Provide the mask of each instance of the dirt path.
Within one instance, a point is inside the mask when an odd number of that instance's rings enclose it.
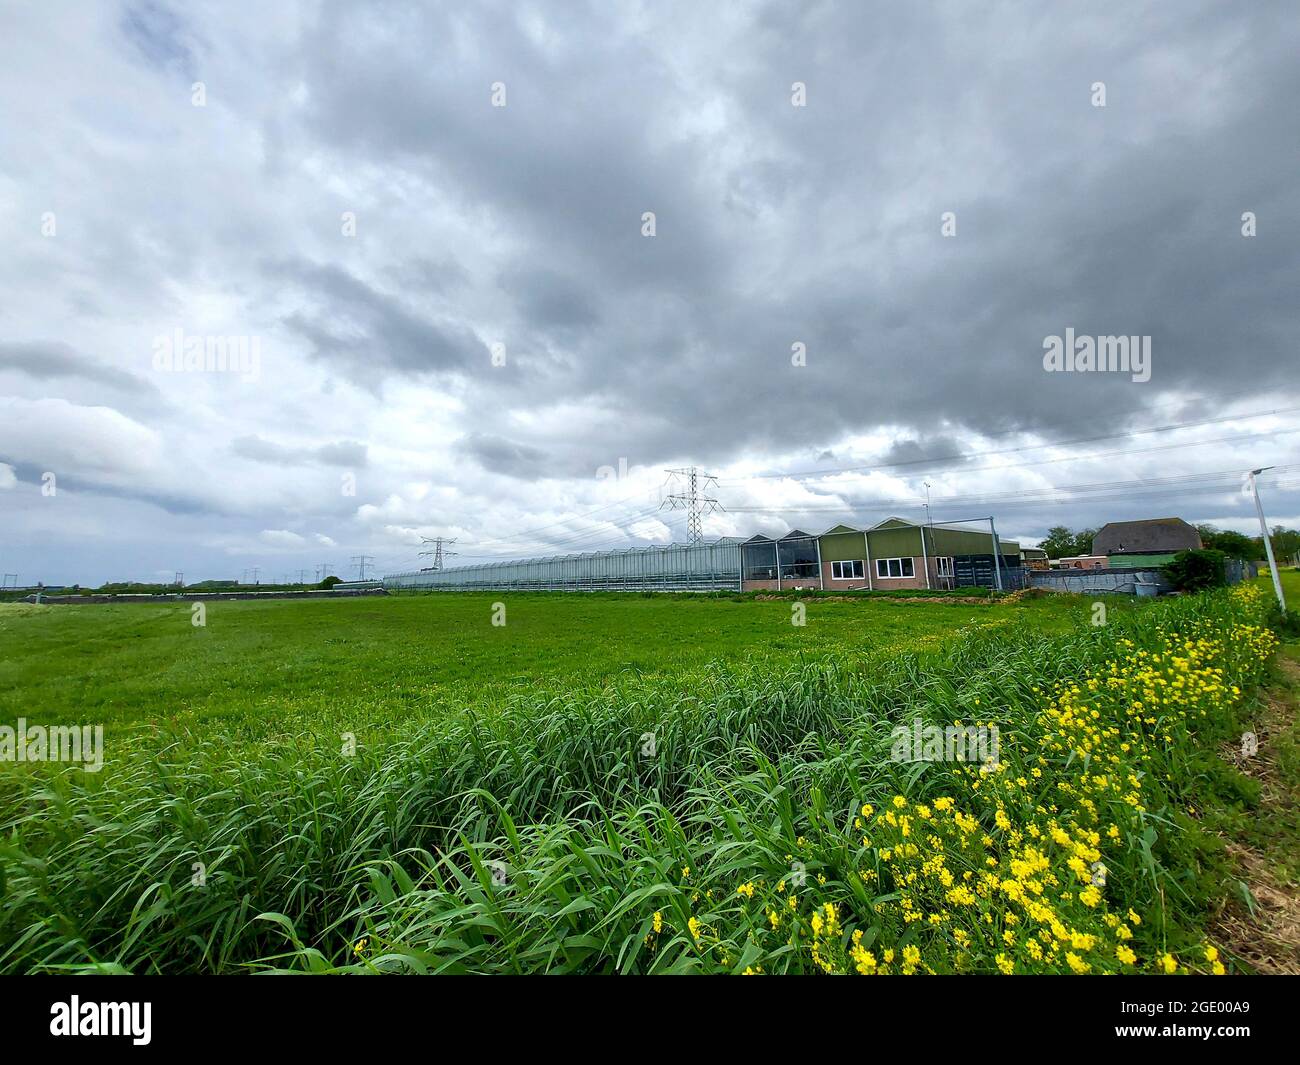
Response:
[[[1261,849],[1236,840],[1227,840],[1227,849],[1252,897],[1232,899],[1212,924],[1212,937],[1262,974],[1300,974],[1300,887],[1286,867]],[[1300,820],[1300,796],[1295,785],[1295,767],[1284,764],[1284,759],[1294,758],[1296,733],[1300,728],[1300,662],[1284,647],[1277,660],[1284,681],[1269,688],[1259,722],[1258,753],[1247,759],[1236,748],[1224,753],[1241,771],[1260,782],[1260,803],[1254,814],[1261,822],[1276,824],[1282,840],[1294,839],[1288,829]]]

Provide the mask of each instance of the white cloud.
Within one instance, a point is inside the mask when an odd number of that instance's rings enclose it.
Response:
[[[280,529],[278,530],[263,530],[259,537],[262,542],[277,548],[297,548],[307,543],[304,537],[297,533],[287,530]]]

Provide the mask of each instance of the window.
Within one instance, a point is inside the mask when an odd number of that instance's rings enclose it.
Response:
[[[914,563],[911,557],[902,558],[876,559],[877,576],[882,579],[914,577]]]
[[[777,557],[776,544],[771,542],[744,543],[742,550],[745,580],[775,580],[777,576]]]
[[[941,577],[952,577],[954,574],[952,557],[940,556],[936,558],[937,570],[937,575]]]
[[[817,579],[819,570],[817,541],[810,537],[788,537],[779,541],[777,546],[779,567],[782,580]]]
[[[861,579],[865,577],[865,568],[863,560],[851,560],[849,561],[835,561],[831,563],[832,579],[840,580]]]

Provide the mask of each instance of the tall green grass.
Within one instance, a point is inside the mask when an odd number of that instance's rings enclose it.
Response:
[[[850,826],[858,806],[898,792],[923,797],[943,789],[947,766],[889,762],[890,728],[915,716],[940,724],[983,717],[1011,733],[1030,728],[1047,691],[1124,654],[1120,640],[1154,648],[1166,633],[1201,624],[1226,629],[1234,615],[1226,595],[1207,595],[1120,613],[1110,626],[1047,636],[1018,626],[972,626],[941,648],[879,661],[865,674],[829,661],[718,666],[687,693],[660,678],[631,677],[570,691],[557,686],[513,696],[500,710],[428,721],[396,739],[347,754],[315,732],[263,745],[230,744],[218,733],[184,749],[151,751],[139,746],[102,778],[75,769],[2,777],[0,971],[224,972],[287,968],[314,971],[685,972],[718,966],[741,971],[762,953],[768,971],[808,969],[798,951],[760,950],[734,888],[741,881],[789,877],[795,860],[820,887],[869,911],[875,900],[853,870],[861,859]],[[1192,861],[1186,848],[1161,849],[1140,851],[1126,888],[1139,906],[1156,890],[1172,891],[1191,911],[1202,901],[1179,863]],[[686,929],[692,915],[727,938],[719,950],[701,952]],[[674,932],[650,937],[655,911]]]

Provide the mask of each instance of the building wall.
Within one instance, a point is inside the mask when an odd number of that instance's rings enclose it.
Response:
[[[945,556],[980,554],[991,554],[993,549],[993,539],[987,531],[957,530],[936,527],[928,530],[930,534],[928,540],[933,546],[933,553]],[[1000,540],[1003,554],[1015,554],[1018,558],[1020,551],[1019,544]]]
[[[1175,552],[1161,553],[1122,555],[1109,555],[1108,560],[1109,567],[1113,569],[1144,569],[1166,565],[1174,558]]]
[[[872,530],[868,534],[872,559],[879,557],[919,557],[922,553],[920,529],[916,527],[899,527]]]
[[[823,562],[865,559],[866,546],[863,533],[859,531],[840,533],[832,533],[820,537],[821,555]]]
[[[820,537],[823,581],[827,589],[873,588],[877,590],[939,589],[957,586],[954,577],[939,575],[938,557],[952,558],[965,555],[991,555],[992,537],[982,531],[892,523],[865,533],[865,540],[869,542],[869,552],[862,532],[832,532]],[[912,558],[914,575],[910,577],[878,577],[876,570],[876,560],[891,558]],[[867,564],[867,574],[862,578],[834,578],[830,562],[860,560]],[[1020,545],[1011,541],[1000,541],[1004,567],[1013,568],[1020,564]],[[925,579],[928,564],[929,582]]]

